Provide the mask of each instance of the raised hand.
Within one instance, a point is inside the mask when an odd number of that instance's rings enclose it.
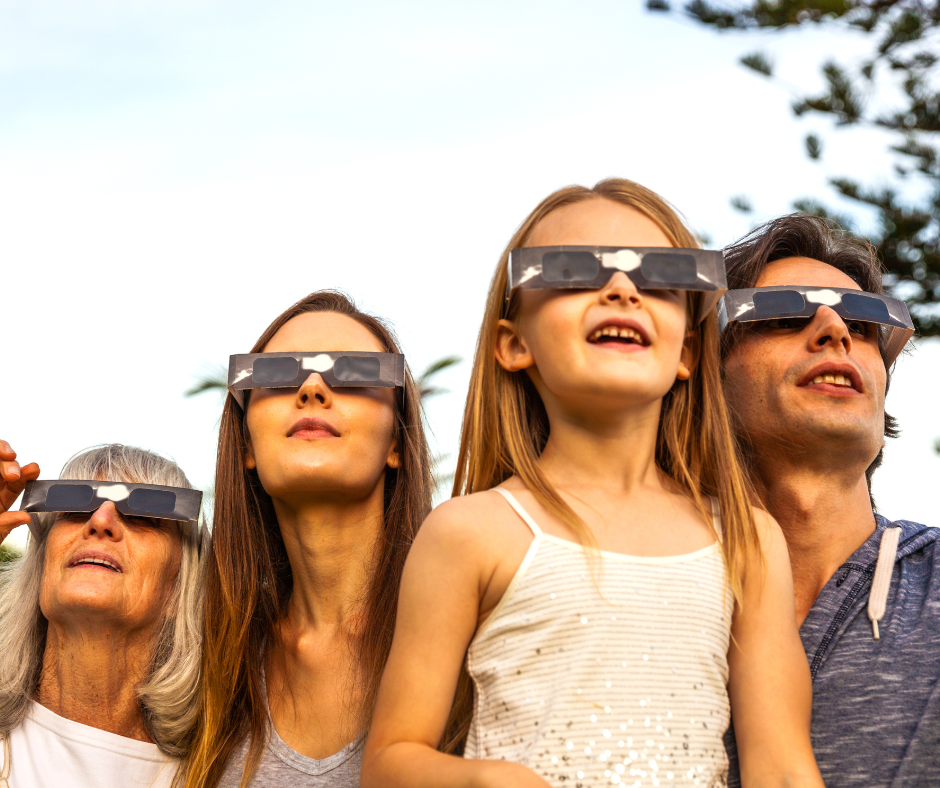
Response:
[[[16,453],[6,441],[0,440],[0,542],[1,544],[15,527],[29,523],[30,518],[27,513],[20,511],[8,511],[25,487],[27,481],[39,478],[40,468],[35,462],[22,467],[16,461]]]

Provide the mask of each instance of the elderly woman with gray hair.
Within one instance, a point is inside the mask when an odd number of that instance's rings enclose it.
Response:
[[[204,531],[198,526],[199,494],[176,464],[149,451],[120,445],[97,446],[72,457],[56,482],[38,481],[39,467],[34,463],[20,467],[10,445],[0,440],[0,542],[16,525],[29,524],[33,533],[24,556],[0,574],[0,788],[52,785],[63,788],[165,786],[181,783],[177,760],[186,750],[185,732],[190,729],[197,711],[200,655]],[[25,487],[24,512],[8,511]]]

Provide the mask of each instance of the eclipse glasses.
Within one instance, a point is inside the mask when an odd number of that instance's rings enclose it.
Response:
[[[695,322],[701,322],[727,288],[723,254],[719,251],[656,247],[551,246],[518,248],[510,251],[508,263],[508,289],[597,289],[603,287],[617,271],[623,271],[638,289],[698,290],[706,294]]]
[[[328,352],[284,352],[232,355],[229,362],[228,389],[240,407],[244,408],[244,390],[266,388],[295,388],[301,386],[311,373],[319,373],[330,387],[374,387],[391,388],[404,385],[405,369],[403,354],[359,351],[332,351]]]
[[[111,501],[122,515],[129,517],[141,517],[165,519],[191,523],[194,537],[198,527],[198,521],[203,493],[194,489],[154,485],[96,480],[35,480],[26,483],[21,509],[31,515],[30,530],[37,539],[41,536],[37,520],[32,515],[47,512],[93,512],[106,502]]]
[[[719,328],[722,333],[731,322],[751,322],[785,318],[811,318],[821,305],[828,306],[844,320],[874,323],[884,327],[883,357],[887,368],[893,363],[915,331],[905,302],[893,298],[852,289],[799,286],[776,286],[770,287],[731,290],[725,293],[718,306]]]

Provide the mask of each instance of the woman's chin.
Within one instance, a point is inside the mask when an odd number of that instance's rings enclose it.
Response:
[[[350,465],[332,468],[320,466],[273,480],[268,485],[263,482],[265,490],[275,503],[275,509],[280,505],[285,505],[296,511],[304,508],[326,504],[353,504],[367,499],[384,488],[384,473],[354,475],[350,473]]]

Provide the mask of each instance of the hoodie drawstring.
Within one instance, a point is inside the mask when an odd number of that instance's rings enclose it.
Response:
[[[868,616],[873,625],[873,635],[875,640],[880,640],[878,623],[883,617],[886,610],[886,604],[896,557],[901,528],[885,528],[882,536],[868,604]]]

